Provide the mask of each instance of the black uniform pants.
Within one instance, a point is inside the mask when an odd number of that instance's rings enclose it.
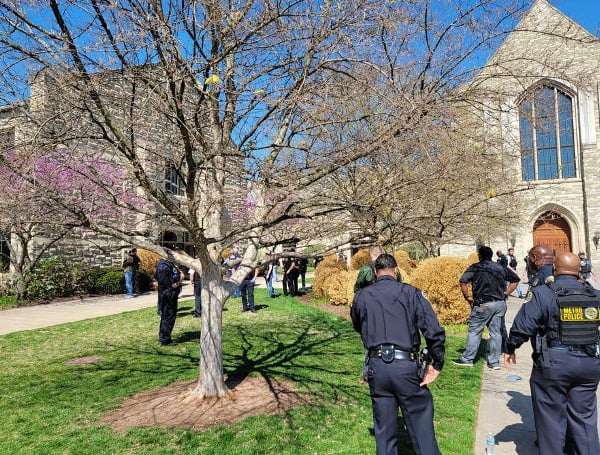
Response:
[[[197,316],[201,316],[202,304],[201,297],[202,287],[201,280],[200,278],[196,278],[194,282],[194,292],[195,304],[194,315]]]
[[[242,303],[242,311],[255,311],[254,296],[254,282],[250,280],[243,280],[239,287],[241,295]]]
[[[396,360],[387,364],[377,357],[369,360],[367,375],[372,401],[374,428],[377,455],[397,455],[398,421],[398,408],[402,410],[406,428],[414,450],[417,455],[441,455],[435,437],[433,420],[434,414],[433,398],[428,388],[419,386],[419,381],[416,375],[417,367],[415,362],[410,360]]]
[[[297,270],[293,270],[286,275],[287,279],[287,285],[288,291],[291,296],[297,296],[298,294],[298,280],[299,274]]]
[[[543,455],[595,455],[600,454],[600,445],[597,427],[597,409],[596,392],[600,378],[600,360],[581,351],[551,348],[544,351],[541,357],[536,360],[530,379],[530,385],[539,452]]]
[[[159,291],[160,324],[159,327],[159,344],[166,344],[172,342],[171,334],[174,327],[177,313],[177,308],[178,298],[176,292],[169,290]]]

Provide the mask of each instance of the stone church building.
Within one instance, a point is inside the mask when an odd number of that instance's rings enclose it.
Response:
[[[600,265],[600,137],[600,40],[544,0],[537,0],[499,47],[468,88],[480,92],[486,134],[500,134],[502,139],[498,152],[506,155],[510,170],[528,190],[523,192],[526,202],[518,223],[504,226],[504,236],[489,238],[473,238],[461,245],[446,245],[441,248],[441,255],[465,255],[474,251],[477,244],[488,244],[493,250],[514,247],[520,262],[530,247],[545,243],[557,252],[568,251],[576,252],[583,251]]]

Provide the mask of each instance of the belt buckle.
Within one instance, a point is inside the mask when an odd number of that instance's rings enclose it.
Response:
[[[395,358],[395,348],[393,344],[386,344],[380,346],[381,356],[382,360],[386,363],[391,363]]]

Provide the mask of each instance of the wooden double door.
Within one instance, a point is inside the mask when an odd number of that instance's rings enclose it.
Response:
[[[572,252],[571,230],[565,219],[560,215],[554,212],[545,212],[535,223],[533,233],[533,245],[545,245],[553,249],[555,254],[562,252]]]

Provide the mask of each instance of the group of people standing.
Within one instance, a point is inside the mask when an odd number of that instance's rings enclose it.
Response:
[[[282,291],[285,296],[297,296],[302,291],[306,289],[306,276],[308,265],[308,259],[303,257],[297,257],[287,256],[279,260],[273,251],[269,251],[268,254],[269,261],[264,265],[264,277],[267,285],[269,298],[274,298],[281,295],[274,290],[274,282],[279,280],[278,273],[280,268],[282,271]],[[301,282],[302,287],[299,287],[299,279]]]
[[[483,329],[486,325],[490,331],[485,358],[489,367],[499,369],[501,352],[504,365],[509,369],[516,361],[515,351],[529,340],[533,349],[533,366],[530,378],[532,402],[539,453],[545,455],[590,455],[600,453],[600,444],[597,427],[597,406],[596,393],[600,379],[600,343],[598,330],[600,323],[600,294],[583,277],[580,256],[570,252],[562,252],[555,255],[549,247],[537,244],[528,252],[527,263],[532,273],[525,302],[520,308],[508,333],[505,326],[506,298],[517,286],[519,279],[510,268],[492,260],[492,250],[484,245],[478,249],[479,262],[469,267],[459,280],[465,299],[471,306],[466,351],[452,363],[462,366],[473,366]],[[467,283],[472,286],[469,294]]]
[[[490,330],[485,359],[489,368],[499,371],[501,359],[508,370],[516,361],[515,350],[530,339],[533,347],[533,367],[530,380],[532,402],[539,453],[543,455],[591,455],[600,453],[596,394],[600,377],[600,294],[586,281],[580,256],[566,252],[555,255],[547,246],[537,245],[528,252],[527,263],[533,272],[525,299],[508,333],[505,326],[506,299],[518,286],[520,279],[516,271],[516,262],[511,263],[512,248],[507,256],[497,253],[498,260],[493,262],[493,250],[487,246],[478,247],[479,261],[466,269],[457,283],[471,309],[465,352],[452,362],[459,366],[473,367],[484,328]],[[363,372],[370,389],[377,455],[397,455],[398,407],[402,409],[407,431],[416,454],[440,454],[435,437],[433,422],[433,400],[426,386],[437,378],[444,365],[445,335],[429,302],[420,290],[400,282],[395,259],[376,244],[370,250],[372,262],[359,271],[351,313],[354,328],[360,333],[366,352]],[[421,355],[421,337],[426,341],[427,355]]]

